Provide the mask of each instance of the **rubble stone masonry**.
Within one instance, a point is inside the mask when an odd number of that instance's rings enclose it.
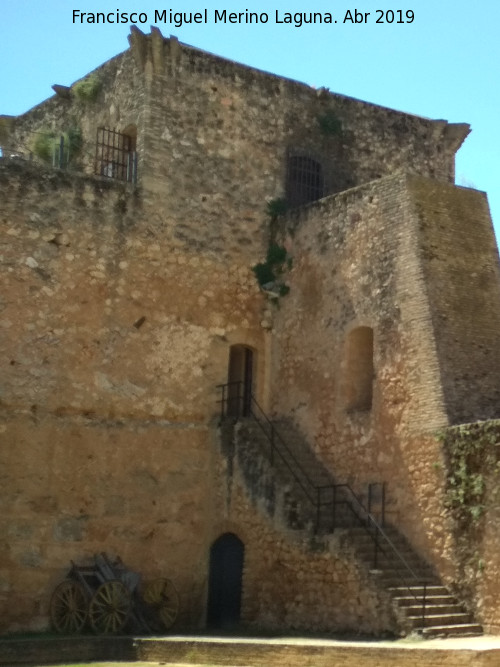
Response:
[[[237,466],[231,469],[218,439],[219,385],[228,381],[231,347],[251,349],[253,392],[269,416],[291,419],[338,482],[348,482],[363,496],[369,482],[388,482],[388,516],[448,582],[457,580],[445,502],[442,453],[434,435],[438,429],[461,422],[497,417],[500,326],[498,259],[485,195],[454,186],[454,156],[470,127],[400,113],[245,67],[165,38],[154,28],[149,36],[133,30],[129,49],[94,71],[100,85],[94,99],[79,100],[73,86],[2,126],[0,170],[0,490],[0,631],[47,628],[50,593],[70,565],[104,549],[147,578],[170,576],[181,593],[180,630],[205,625],[210,547],[223,532],[234,532],[245,544],[241,621],[253,628],[325,632],[353,629],[377,635],[397,627],[387,600],[337,538],[327,538],[317,550],[310,536],[289,530],[278,517],[268,517],[251,495]],[[266,205],[289,194],[292,156],[306,157],[322,167],[321,199],[290,211],[279,223],[276,239],[288,249],[287,294],[274,301],[257,284],[252,267],[267,256],[271,224]],[[121,182],[96,165],[96,135],[102,126],[129,134],[137,156],[137,182]],[[66,171],[28,158],[39,132],[59,134],[78,127],[83,145]],[[497,617],[492,598],[478,606],[492,625]],[[335,131],[323,130],[326,117]]]

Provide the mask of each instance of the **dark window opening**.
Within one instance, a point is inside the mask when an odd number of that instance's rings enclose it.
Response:
[[[287,170],[287,186],[286,191],[288,204],[292,207],[296,207],[319,199],[324,196],[324,182],[321,164],[312,158],[305,156],[296,156],[289,156]]]
[[[346,357],[345,393],[346,409],[356,411],[367,411],[371,409],[372,403],[374,369],[373,354],[373,329],[366,327],[359,327],[351,331],[347,339]]]
[[[95,173],[98,175],[123,181],[132,182],[136,182],[137,170],[136,135],[136,130],[134,126],[130,126],[126,132],[120,132],[104,128],[99,128],[97,132]]]

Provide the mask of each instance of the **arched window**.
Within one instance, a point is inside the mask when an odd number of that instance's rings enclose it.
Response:
[[[373,329],[363,326],[350,331],[346,343],[345,376],[344,381],[345,403],[347,410],[369,411],[372,406],[373,380],[374,375],[373,352]]]
[[[310,157],[302,155],[292,155],[288,157],[287,172],[287,178],[286,193],[288,204],[292,207],[297,207],[324,197],[324,186],[323,171],[320,163]]]

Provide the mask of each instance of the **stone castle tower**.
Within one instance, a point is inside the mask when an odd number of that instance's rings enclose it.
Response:
[[[498,256],[485,194],[454,186],[454,158],[470,126],[417,117],[320,90],[231,62],[167,38],[154,28],[149,36],[133,30],[129,49],[69,88],[54,85],[56,95],[19,117],[0,117],[1,372],[0,385],[1,482],[0,609],[1,631],[47,627],[51,592],[72,560],[81,561],[104,549],[146,577],[171,577],[180,593],[179,628],[190,630],[237,620],[252,628],[327,632],[348,629],[376,633],[406,628],[382,579],[371,576],[355,540],[363,521],[369,538],[386,539],[411,551],[487,630],[500,629],[499,590],[500,547],[493,469],[470,468],[481,489],[464,488],[464,503],[476,498],[482,509],[478,524],[462,523],[450,500],[454,460],[445,444],[458,425],[476,423],[472,442],[484,443],[478,434],[495,429],[500,410],[500,282]],[[480,458],[491,463],[496,439],[492,438]],[[231,573],[219,564],[229,557]]]

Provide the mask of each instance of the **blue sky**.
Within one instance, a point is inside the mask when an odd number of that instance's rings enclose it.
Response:
[[[336,92],[422,116],[470,123],[473,131],[457,155],[457,184],[487,191],[498,239],[500,235],[500,49],[500,2],[496,0],[479,0],[475,3],[463,0],[358,0],[352,4],[343,0],[300,2],[296,0],[260,2],[221,1],[217,3],[206,0],[164,3],[139,0],[102,0],[81,5],[75,0],[0,0],[0,114],[20,114],[50,96],[52,83],[68,85],[105,61],[128,47],[129,25],[97,25],[72,23],[73,9],[83,12],[145,12],[149,22],[138,27],[148,33],[156,11],[199,12],[208,9],[210,23],[179,26],[157,24],[165,36],[176,35],[181,41],[255,67]],[[295,26],[275,23],[276,10],[282,20],[285,12],[331,12],[338,23]],[[214,9],[236,12],[265,12],[270,16],[267,24],[213,24]],[[400,10],[414,12],[413,23],[375,23],[381,11]],[[371,13],[366,24],[343,23],[346,11],[355,9]]]

